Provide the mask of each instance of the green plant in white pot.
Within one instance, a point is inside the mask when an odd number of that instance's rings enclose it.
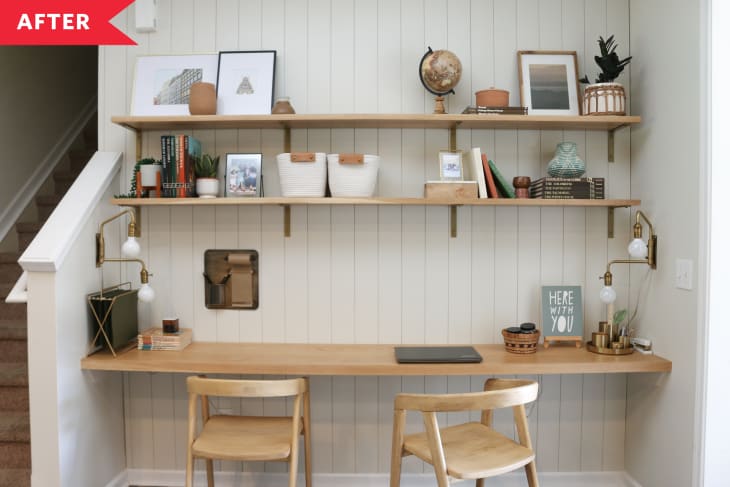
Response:
[[[583,115],[625,115],[625,92],[623,86],[615,81],[631,60],[631,56],[621,59],[616,52],[618,45],[614,40],[614,36],[612,35],[606,39],[600,36],[598,42],[601,55],[594,56],[594,60],[601,70],[594,83],[587,86],[584,93],[583,104]],[[578,81],[586,84],[590,83],[586,75]]]
[[[219,190],[219,182],[217,174],[220,156],[212,156],[208,154],[203,155],[194,159],[194,167],[196,178],[196,191],[199,198],[214,198],[218,196]]]

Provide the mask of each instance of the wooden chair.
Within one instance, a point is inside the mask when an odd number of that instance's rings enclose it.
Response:
[[[289,461],[289,487],[295,487],[299,449],[298,445],[300,433],[304,438],[305,476],[306,486],[311,487],[311,456],[309,387],[307,378],[284,380],[228,380],[191,376],[186,379],[189,398],[186,487],[193,487],[194,458],[205,458],[206,464],[208,487],[214,487],[213,459],[240,461]],[[209,396],[251,398],[274,397],[295,397],[292,415],[283,417],[210,415]],[[201,431],[196,434],[197,424],[197,406],[199,396],[201,401],[202,425]]]
[[[484,487],[483,479],[505,473],[525,466],[529,487],[538,487],[538,480],[535,464],[535,456],[529,434],[524,405],[535,400],[538,392],[538,385],[535,381],[510,379],[488,379],[485,383],[484,392],[434,395],[420,394],[398,394],[395,401],[390,481],[390,487],[399,487],[402,457],[411,454],[434,466],[439,487],[449,487],[448,476],[460,479],[476,479],[476,487]],[[491,428],[493,409],[512,407],[519,439],[518,443]],[[472,422],[439,429],[436,413],[440,412],[482,410],[481,422]],[[425,433],[403,435],[407,410],[421,412],[426,429]]]

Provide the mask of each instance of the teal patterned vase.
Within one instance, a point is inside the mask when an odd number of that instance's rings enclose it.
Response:
[[[566,178],[579,178],[585,173],[585,162],[578,157],[576,143],[572,142],[562,142],[557,144],[555,155],[548,165],[547,172],[551,177]]]

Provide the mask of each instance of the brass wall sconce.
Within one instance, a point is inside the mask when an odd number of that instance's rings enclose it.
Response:
[[[149,286],[149,274],[145,264],[142,260],[138,258],[141,250],[136,238],[139,234],[135,212],[131,209],[126,209],[120,213],[102,221],[99,227],[99,231],[96,235],[96,267],[101,267],[104,262],[136,262],[141,265],[140,280],[142,284],[138,292],[138,299],[144,302],[148,302],[153,300],[155,296],[154,290]],[[125,215],[129,215],[128,232],[128,237],[122,246],[122,258],[107,258],[105,255],[105,243],[103,231],[105,225]]]
[[[646,264],[652,269],[656,269],[657,247],[657,238],[652,223],[642,211],[637,209],[633,229],[634,238],[630,243],[627,249],[632,259],[618,259],[610,261],[607,265],[606,271],[602,277],[604,285],[599,294],[600,300],[607,305],[607,323],[605,332],[607,336],[607,347],[596,347],[594,343],[590,341],[587,347],[590,351],[609,354],[621,354],[630,353],[634,350],[628,344],[628,334],[625,339],[615,336],[619,330],[614,330],[613,318],[616,293],[612,286],[613,277],[610,268],[614,264]],[[642,238],[643,228],[641,222],[642,218],[648,226],[650,235],[646,243]],[[613,340],[617,337],[618,341]]]

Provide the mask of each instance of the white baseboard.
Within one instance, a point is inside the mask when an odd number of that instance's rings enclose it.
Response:
[[[592,487],[642,487],[624,471],[617,472],[553,472],[539,473],[540,486],[545,487],[584,487],[588,485]],[[120,475],[105,487],[149,486],[166,487],[184,486],[184,471],[129,469],[124,474],[127,483],[120,483]],[[259,487],[278,487],[286,484],[288,477],[287,473],[272,473],[217,471],[215,477],[216,487],[236,487],[242,485],[249,485]],[[314,474],[313,483],[318,487],[387,487],[389,483],[389,475],[384,473],[372,474],[324,474]],[[522,470],[489,479],[489,487],[524,487],[527,481]],[[437,487],[432,474],[404,474],[401,479],[401,487]],[[195,471],[194,485],[199,486],[207,485],[203,468]],[[304,485],[304,477],[300,475],[298,485]],[[454,480],[451,484],[458,485],[463,481]],[[463,485],[474,485],[465,480]]]
[[[130,485],[128,481],[128,473],[126,470],[121,472],[113,479],[105,486],[107,487],[127,487]]]

